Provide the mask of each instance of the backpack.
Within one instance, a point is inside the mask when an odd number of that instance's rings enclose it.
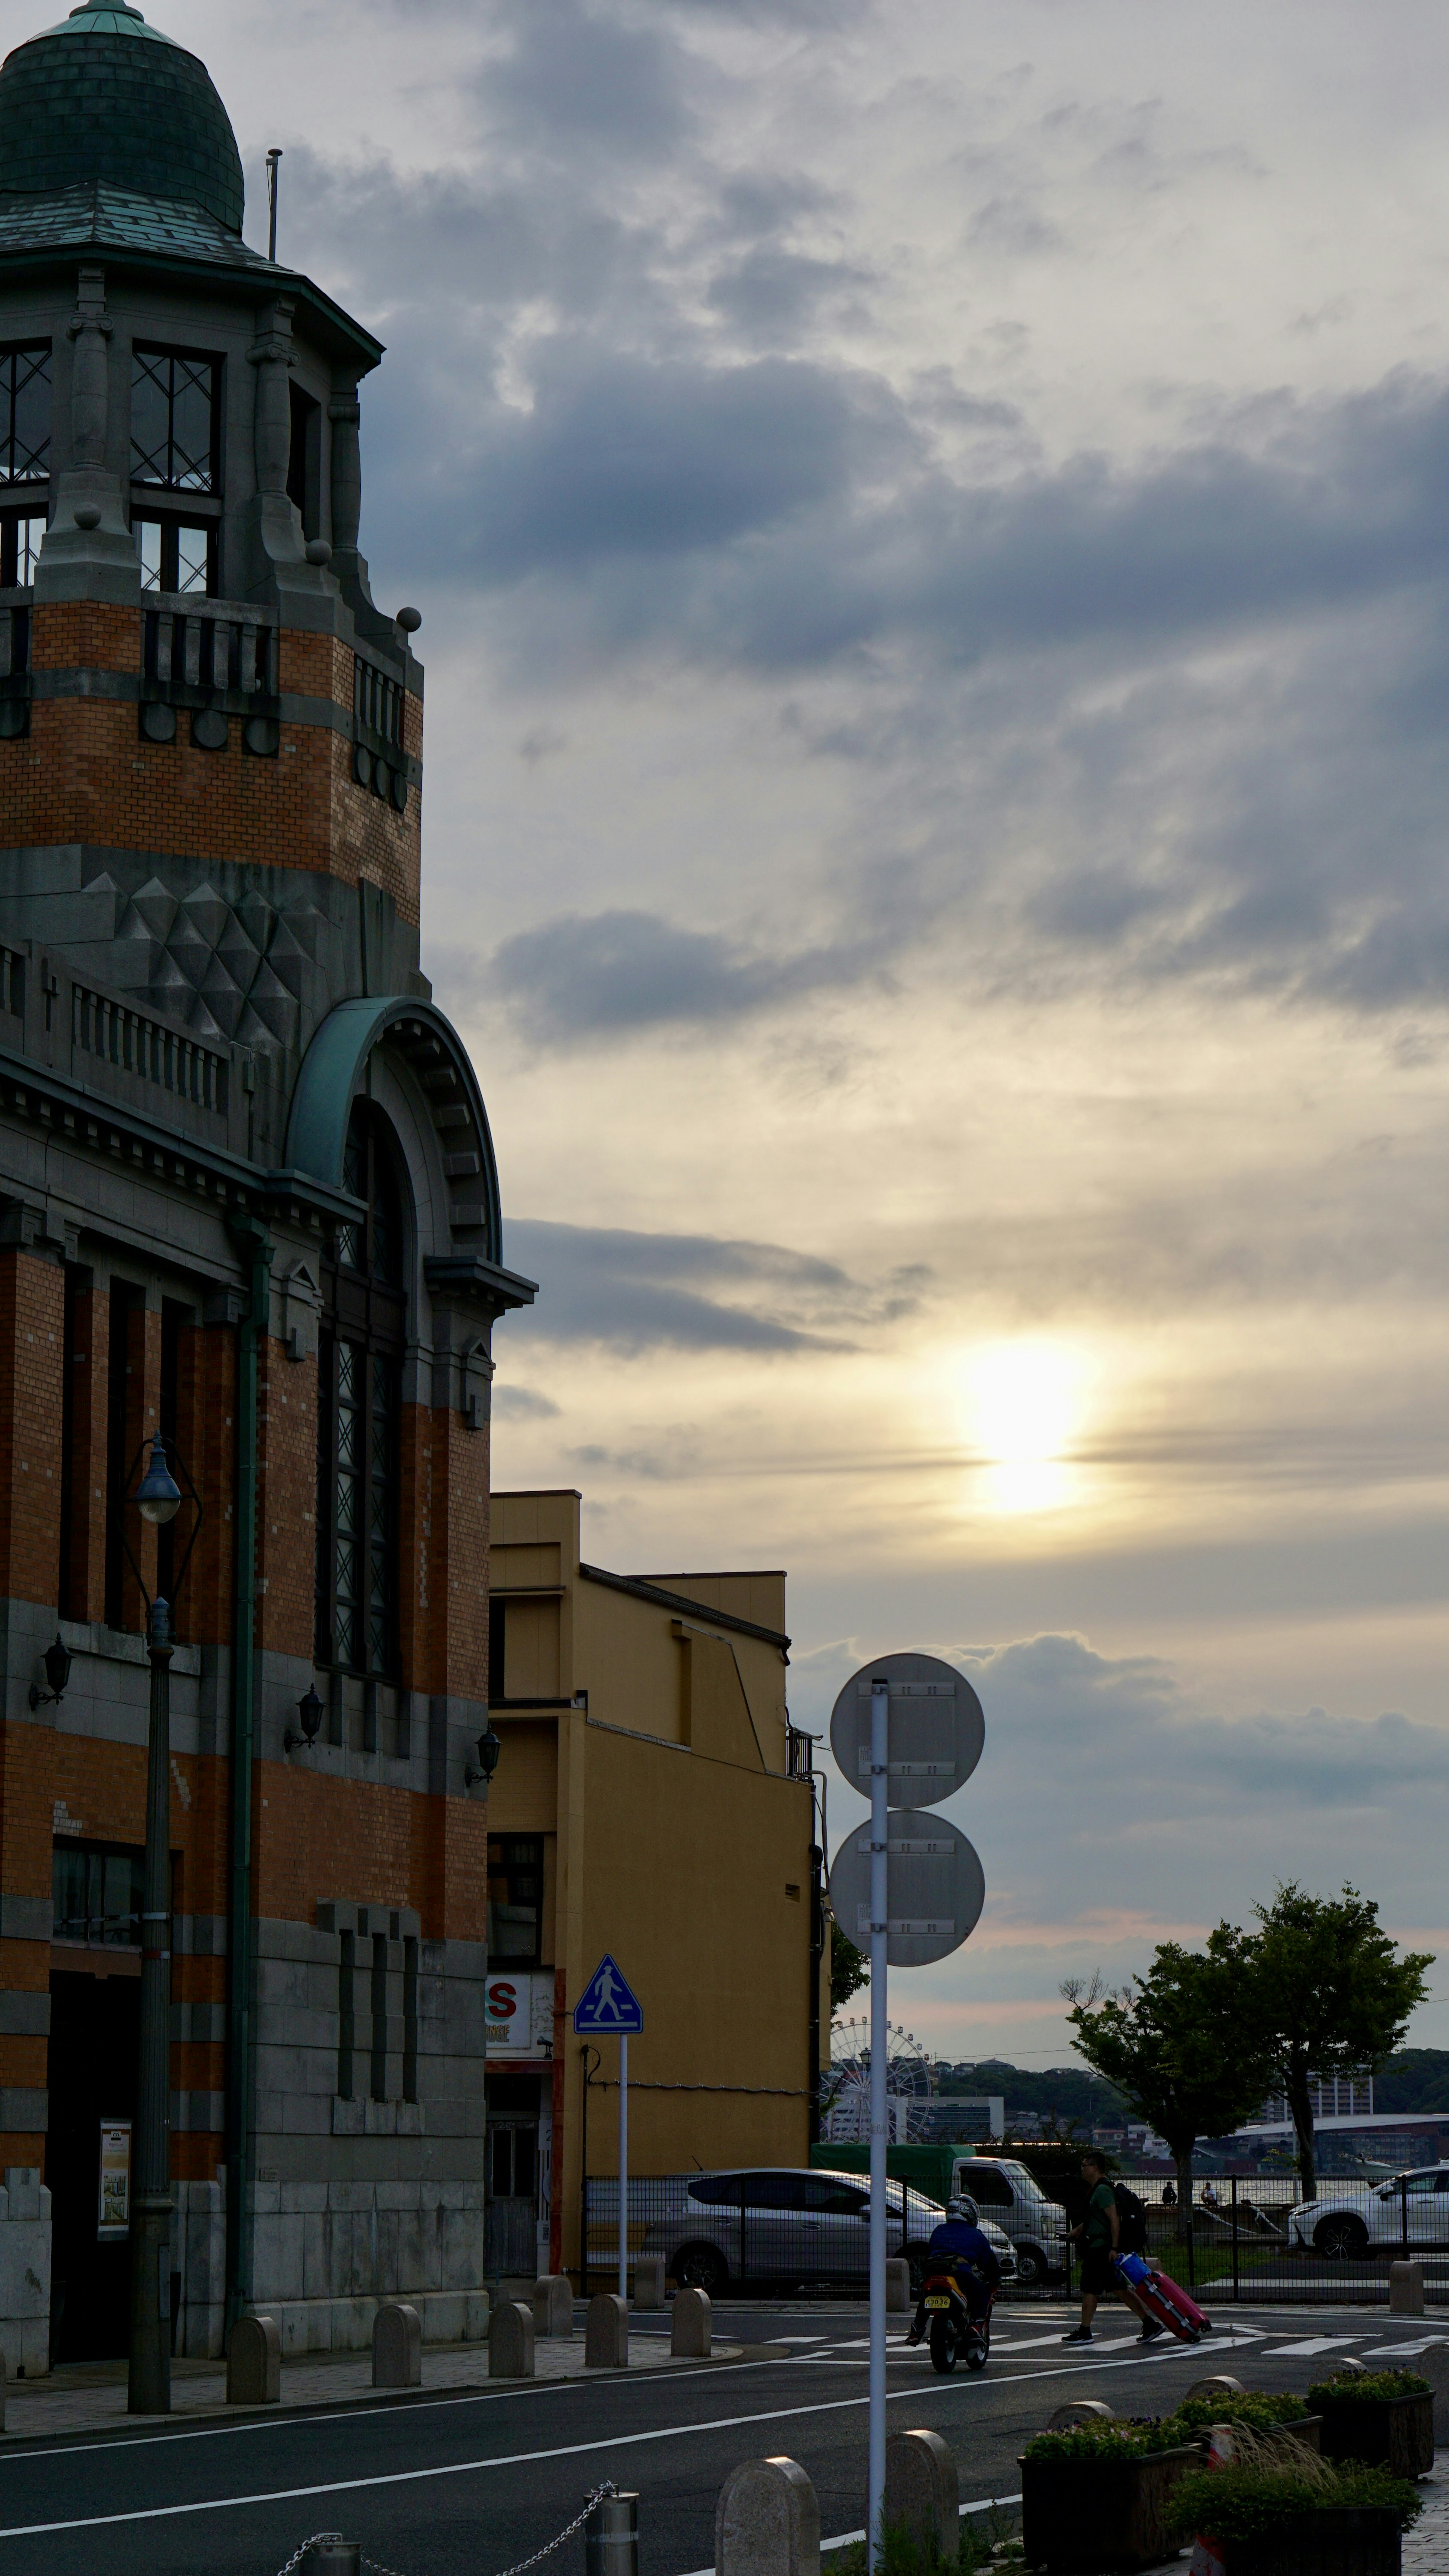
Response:
[[[1141,2199],[1125,2183],[1118,2181],[1113,2188],[1119,2223],[1118,2247],[1120,2252],[1140,2254],[1146,2252],[1146,2213]]]

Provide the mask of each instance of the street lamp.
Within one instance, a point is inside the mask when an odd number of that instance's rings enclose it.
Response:
[[[309,1749],[315,1744],[325,1706],[312,1683],[308,1689],[298,1703],[298,1714],[301,1731],[299,1735],[288,1727],[284,1736],[284,1749],[288,1753],[298,1749]]]
[[[127,1535],[123,1514],[122,1544],[146,1604],[150,1689],[135,2162],[131,2231],[132,2257],[128,2411],[137,2414],[170,2413],[172,2203],[169,2146],[170,1895],[169,1880],[170,1740],[170,1667],[174,1646],[170,1604],[149,1595]],[[180,1591],[202,1518],[200,1499],[179,1455],[158,1430],[151,1438],[149,1461],[131,1497],[145,1523],[159,1530],[174,1520],[184,1498],[194,1509],[193,1529],[172,1581],[173,1596]],[[185,1481],[184,1495],[168,1464],[168,1447]],[[147,1444],[143,1441],[126,1482],[130,1488]]]
[[[57,1636],[42,1658],[46,1679],[50,1686],[49,1691],[43,1691],[33,1682],[29,1691],[29,1704],[33,1712],[45,1704],[57,1704],[62,1700],[69,1680],[72,1658],[57,1631]]]
[[[465,1771],[465,1785],[470,1788],[481,1785],[487,1788],[496,1770],[501,1752],[501,1741],[494,1730],[490,1716],[486,1731],[477,1739],[477,1768],[470,1764]]]

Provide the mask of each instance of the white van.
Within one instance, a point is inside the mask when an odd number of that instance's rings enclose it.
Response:
[[[970,2195],[984,2218],[989,2218],[1004,2231],[1015,2247],[1018,2283],[1022,2288],[1036,2286],[1066,2271],[1069,2253],[1067,2212],[1061,2205],[1048,2199],[1027,2168],[1016,2159],[962,2154],[954,2160],[952,2194]]]

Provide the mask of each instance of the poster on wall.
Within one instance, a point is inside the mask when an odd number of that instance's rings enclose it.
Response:
[[[552,2056],[554,1971],[491,1974],[486,1985],[486,2046],[489,2057],[546,2059]]]
[[[100,2125],[98,2216],[97,2234],[100,2241],[123,2239],[129,2235],[132,2124],[130,2120],[103,2120]]]

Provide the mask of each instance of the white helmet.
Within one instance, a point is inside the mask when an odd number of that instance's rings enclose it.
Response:
[[[947,2213],[949,2217],[961,2220],[972,2226],[979,2226],[979,2215],[977,2205],[973,2199],[965,2195],[959,2195],[948,2202]]]

